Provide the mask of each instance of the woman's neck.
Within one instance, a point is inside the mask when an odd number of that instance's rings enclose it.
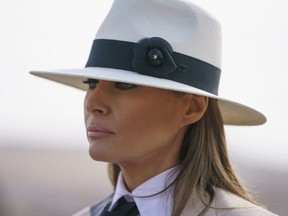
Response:
[[[123,164],[119,165],[121,169],[124,182],[127,189],[127,190],[131,192],[140,185],[149,179],[161,173],[166,170],[167,170],[179,164],[178,158],[173,160],[170,159],[166,161],[163,161],[163,157],[161,161],[155,160],[143,163],[135,163],[135,162],[131,164]]]

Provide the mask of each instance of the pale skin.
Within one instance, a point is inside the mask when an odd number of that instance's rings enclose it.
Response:
[[[132,191],[141,184],[152,177],[172,167],[179,163],[179,153],[183,138],[188,125],[197,121],[202,117],[206,110],[208,103],[208,97],[186,94],[178,94],[169,90],[160,89],[118,82],[89,80],[88,82],[89,88],[87,92],[84,103],[85,122],[87,131],[87,136],[90,144],[89,151],[91,157],[95,160],[115,163],[120,166],[125,183],[128,190]]]

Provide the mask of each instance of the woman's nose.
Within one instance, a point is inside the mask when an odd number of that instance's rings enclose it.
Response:
[[[84,102],[84,107],[87,112],[92,113],[104,114],[105,115],[109,113],[108,100],[109,100],[108,93],[107,83],[104,82],[106,81],[99,81],[96,88],[92,90],[88,90],[88,91],[86,94]]]

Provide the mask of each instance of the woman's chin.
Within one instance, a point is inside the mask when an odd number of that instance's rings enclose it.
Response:
[[[108,162],[112,162],[113,160],[113,156],[111,155],[111,151],[106,151],[102,149],[100,149],[94,146],[95,145],[90,145],[89,150],[89,154],[92,159],[96,161]]]

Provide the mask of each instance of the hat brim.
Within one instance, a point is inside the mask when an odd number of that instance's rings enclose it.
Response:
[[[129,83],[146,86],[183,92],[205,96],[219,100],[218,101],[219,107],[223,118],[224,124],[231,125],[260,125],[266,123],[266,117],[261,113],[247,106],[228,99],[222,98],[218,96],[190,86],[173,81],[168,80],[139,74],[134,72],[123,70],[107,68],[91,67],[76,69],[68,69],[45,71],[31,71],[30,73],[36,76],[60,83],[83,90],[87,90],[87,84],[82,83],[88,78],[95,79]]]

